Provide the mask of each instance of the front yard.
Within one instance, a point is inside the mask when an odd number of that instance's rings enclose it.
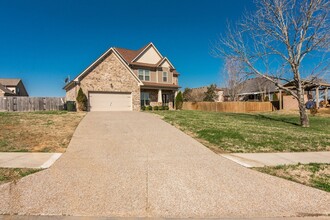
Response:
[[[186,111],[153,111],[166,121],[174,125],[183,131],[197,139],[210,148],[218,153],[233,152],[237,153],[264,152],[287,152],[310,151],[326,151],[330,150],[330,117],[324,116],[310,116],[311,128],[303,128],[298,125],[299,121],[298,115],[294,114],[282,114],[277,112],[267,113],[254,113],[248,114],[230,113],[191,111]]]
[[[314,187],[325,191],[330,192],[330,164],[325,164],[312,163],[308,164],[288,165],[283,165],[274,167],[270,167],[254,168],[254,169],[265,173],[283,178],[300,183],[306,185]]]
[[[42,112],[21,112],[17,113],[7,112],[0,112],[0,125],[1,129],[0,136],[0,152],[64,152],[68,145],[77,126],[85,114],[86,113],[81,113],[61,111],[46,111]]]

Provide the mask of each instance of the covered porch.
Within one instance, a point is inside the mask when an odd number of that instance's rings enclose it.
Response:
[[[311,100],[315,102],[316,108],[330,107],[329,102],[330,104],[330,98],[329,93],[330,83],[325,82],[320,80],[319,80],[315,82],[309,81],[305,81],[304,86],[305,95],[307,95],[308,100]],[[293,88],[293,82],[291,82],[287,84],[284,87]]]
[[[140,101],[141,103],[141,107],[144,106],[168,106],[170,110],[171,109],[174,109],[175,103],[174,103],[178,90],[179,87],[177,85],[153,83],[144,83],[144,84],[141,88],[141,97]]]

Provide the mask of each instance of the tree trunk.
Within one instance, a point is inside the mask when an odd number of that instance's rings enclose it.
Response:
[[[298,103],[300,116],[300,123],[302,127],[309,127],[309,118],[307,113],[306,110],[304,97],[304,93],[303,89],[299,88],[297,90],[298,99]]]

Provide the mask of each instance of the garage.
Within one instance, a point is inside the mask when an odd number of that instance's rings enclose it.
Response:
[[[132,111],[132,98],[131,93],[111,93],[101,92],[103,93],[97,92],[90,92],[89,95],[90,111]]]

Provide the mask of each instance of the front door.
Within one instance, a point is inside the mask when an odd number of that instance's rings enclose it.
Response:
[[[169,102],[169,94],[162,94],[162,105],[164,106],[168,106]]]

